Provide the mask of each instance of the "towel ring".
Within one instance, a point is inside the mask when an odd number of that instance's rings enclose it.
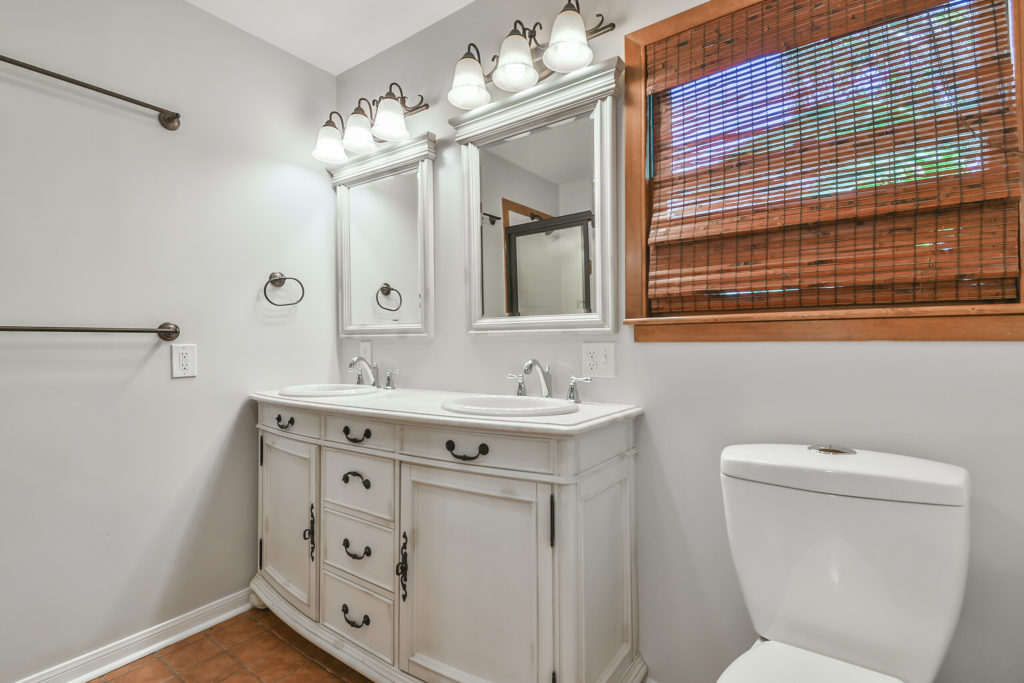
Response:
[[[385,282],[378,289],[375,296],[377,305],[381,308],[388,311],[397,311],[401,308],[403,300],[400,291]],[[396,307],[391,308],[381,303],[380,298],[381,294],[388,296],[392,293],[398,294],[398,303]]]
[[[266,299],[271,305],[283,307],[296,305],[303,300],[305,292],[303,284],[299,279],[292,277],[287,277],[279,272],[273,272],[268,276],[268,280],[265,284],[263,292]],[[268,295],[267,287],[271,285],[279,288],[283,286],[287,280],[292,280],[298,283],[301,291],[299,297],[296,301],[289,303],[275,303]]]

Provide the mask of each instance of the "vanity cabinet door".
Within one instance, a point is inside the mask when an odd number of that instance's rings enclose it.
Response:
[[[261,572],[283,597],[314,621],[317,617],[317,558],[319,554],[316,510],[317,446],[275,435],[265,434],[263,438],[260,470],[261,558]]]
[[[491,681],[495,683],[547,682],[552,680],[553,615],[552,606],[551,487],[545,484],[403,464],[401,468],[400,544],[399,571],[406,570],[395,599],[399,606],[400,636],[400,668],[424,681]]]

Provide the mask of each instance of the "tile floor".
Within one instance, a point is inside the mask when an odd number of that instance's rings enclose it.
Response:
[[[259,682],[316,683],[326,682],[365,683],[369,680],[295,633],[268,610],[253,609],[115,670],[91,682],[156,683],[171,681],[190,683],[212,683],[222,681],[233,683]]]

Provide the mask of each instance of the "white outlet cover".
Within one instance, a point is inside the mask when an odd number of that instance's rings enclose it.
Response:
[[[615,344],[608,342],[583,342],[582,347],[582,355],[581,359],[582,375],[597,378],[615,378]]]
[[[197,353],[195,344],[171,344],[171,378],[178,378],[197,377]]]

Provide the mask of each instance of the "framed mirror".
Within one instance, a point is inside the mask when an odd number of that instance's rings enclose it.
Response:
[[[432,330],[433,308],[432,296],[433,276],[433,160],[435,153],[435,136],[427,134],[407,141],[389,145],[372,154],[356,158],[331,171],[337,194],[338,214],[339,323],[341,336],[429,336]]]
[[[471,333],[537,331],[614,332],[616,216],[615,206],[614,103],[623,69],[621,60],[613,59],[567,75],[550,77],[539,85],[451,120],[462,150],[467,255],[468,326]]]

